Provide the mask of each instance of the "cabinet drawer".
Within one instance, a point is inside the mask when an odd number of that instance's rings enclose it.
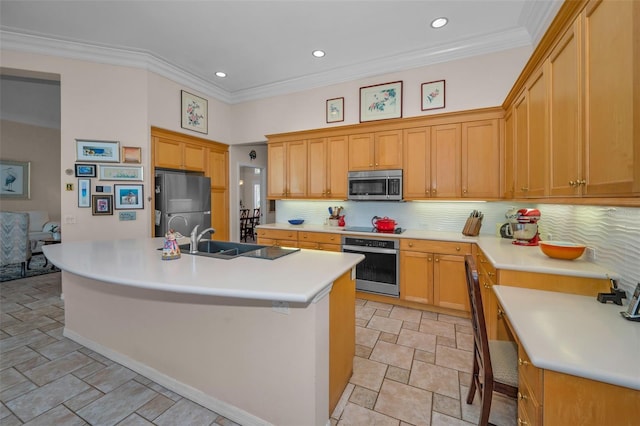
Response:
[[[311,242],[333,244],[341,244],[341,237],[339,234],[331,233],[314,232],[300,231],[298,234],[298,240],[301,242]]]
[[[439,241],[412,239],[400,239],[400,249],[405,250],[437,253],[446,254],[451,254],[460,255],[471,254],[471,250],[472,246],[471,243],[463,243]]]
[[[338,244],[321,243],[317,242],[300,240],[298,243],[298,248],[309,249],[339,252],[341,251],[341,246]]]
[[[492,281],[495,285],[496,279],[496,269],[493,265],[487,258],[485,254],[480,250],[478,250],[478,268],[483,269],[487,275]]]
[[[528,356],[520,343],[518,346],[518,360],[519,382],[525,382],[528,386],[530,392],[535,397],[536,401],[542,401],[543,391],[543,370],[534,366],[531,362]]]
[[[538,401],[535,394],[531,390],[526,380],[520,380],[519,384],[518,399],[518,413],[519,417],[528,419],[527,426],[542,425],[542,407]]]
[[[283,230],[269,229],[258,229],[257,233],[259,238],[263,238],[289,240],[298,241],[298,231]]]

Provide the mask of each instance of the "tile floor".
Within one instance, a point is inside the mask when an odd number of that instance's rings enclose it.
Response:
[[[23,425],[155,425],[162,426],[231,425],[235,423],[62,336],[64,321],[64,307],[60,295],[60,272],[0,284],[0,422],[2,426]],[[472,406],[464,402],[470,379],[472,341],[468,320],[455,317],[362,300],[357,300],[356,356],[354,360],[354,374],[331,418],[332,425],[474,425],[478,415],[478,397]],[[516,424],[516,402],[495,394],[493,401],[491,421],[496,425],[509,426]]]

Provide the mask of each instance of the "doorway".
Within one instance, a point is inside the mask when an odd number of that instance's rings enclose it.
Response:
[[[248,166],[241,165],[239,171],[238,188],[239,210],[238,214],[239,218],[243,211],[251,217],[250,221],[244,220],[240,220],[240,239],[247,242],[255,242],[255,232],[254,227],[259,224],[269,223],[268,210],[268,203],[266,199],[266,171],[264,167]],[[251,229],[247,231],[249,225]],[[244,237],[248,234],[248,238]]]

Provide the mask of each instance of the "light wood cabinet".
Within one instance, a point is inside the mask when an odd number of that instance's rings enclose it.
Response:
[[[446,198],[459,198],[461,195],[461,124],[451,124],[435,126],[431,127],[431,197]]]
[[[273,199],[294,198],[305,198],[307,194],[307,140],[299,140],[297,141],[281,142],[268,145],[268,197]]]
[[[584,30],[585,84],[585,169],[583,192],[585,196],[627,196],[640,194],[640,86],[637,81],[640,68],[640,53],[638,35],[640,31],[640,3],[636,1],[592,0],[587,5],[581,16]]]
[[[335,137],[308,139],[308,189],[307,194],[308,198],[328,198],[347,199],[348,151],[348,136],[337,136]]]
[[[462,123],[462,145],[461,166],[462,198],[501,198],[500,182],[501,168],[500,145],[500,123],[499,119]]]
[[[400,240],[400,261],[401,265],[400,282],[400,299],[463,311],[469,311],[469,305],[464,262],[464,255],[472,253],[471,244],[425,240],[404,239]]]
[[[330,251],[339,252],[341,251],[341,235],[333,233],[314,232],[304,231],[298,231],[298,247],[309,249]]]
[[[372,133],[368,133],[353,135],[349,136],[349,171],[400,169],[402,168],[402,130],[391,130]]]
[[[509,109],[506,113],[504,123],[505,123],[504,142],[504,155],[503,159],[504,165],[504,185],[503,198],[510,199],[514,197],[515,182],[514,169],[515,153],[514,120],[514,116],[513,109]]]
[[[203,145],[191,144],[161,137],[155,137],[154,143],[155,167],[191,171],[199,171],[203,172],[206,170],[207,158],[207,149]]]
[[[514,122],[516,170],[515,177],[515,191],[514,195],[518,198],[535,198],[544,197],[546,193],[547,159],[548,142],[547,131],[547,90],[546,75],[544,71],[544,67],[540,67],[532,76],[527,83],[524,93],[515,103]]]
[[[292,247],[298,247],[298,231],[283,230],[275,229],[267,229],[259,228],[257,231],[257,244]]]
[[[429,198],[431,195],[431,127],[418,127],[420,128],[404,129],[403,158],[403,185],[404,199],[408,200]]]

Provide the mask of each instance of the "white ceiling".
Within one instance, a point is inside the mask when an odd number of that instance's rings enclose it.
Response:
[[[559,9],[563,0],[451,0],[387,1],[291,0],[287,1],[141,0],[81,0],[0,0],[0,33],[3,49],[13,49],[146,67],[163,75],[178,76],[196,89],[226,102],[233,103],[322,86],[522,46],[535,46]],[[449,24],[440,30],[430,29],[429,22],[440,16],[449,17]],[[328,54],[322,59],[313,58],[311,51],[322,48]],[[217,71],[225,71],[229,77],[221,79],[213,75]]]

